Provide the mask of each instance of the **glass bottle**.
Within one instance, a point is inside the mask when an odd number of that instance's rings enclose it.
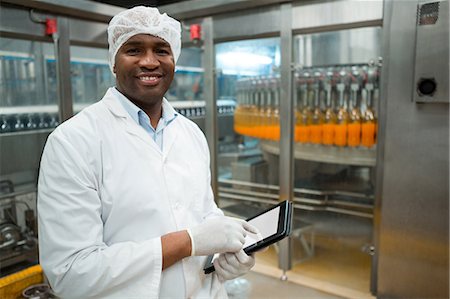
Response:
[[[346,146],[347,142],[347,137],[348,123],[349,119],[348,117],[348,113],[345,107],[344,97],[344,93],[345,87],[344,83],[338,83],[337,88],[339,95],[339,105],[336,118],[336,124],[334,132],[334,144],[337,146]]]
[[[373,84],[368,82],[365,86],[367,99],[366,100],[366,104],[367,106],[362,118],[362,135],[361,142],[363,146],[368,147],[372,147],[375,143],[375,139],[377,122],[373,108],[372,97]]]
[[[267,104],[266,83],[265,85],[266,79],[267,78],[262,77],[258,79],[257,84],[257,89],[259,101],[258,105],[258,109],[255,126],[255,137],[260,138],[266,138],[265,127],[265,112]]]
[[[241,117],[242,112],[244,99],[243,100],[244,94],[243,83],[245,83],[241,80],[236,82],[236,108],[234,112],[234,131],[238,134],[243,134],[241,128],[241,121],[242,115]]]
[[[258,83],[256,79],[257,78],[253,78],[251,82],[250,103],[249,102],[248,113],[248,117],[247,134],[248,136],[255,137],[256,127],[258,120],[258,106],[259,100]]]
[[[269,130],[268,135],[269,133],[269,139],[277,141],[280,139],[280,133],[279,114],[280,86],[280,80],[279,78],[275,78],[272,82],[272,90],[274,98],[273,100],[273,104],[271,108],[270,121]]]
[[[332,145],[334,140],[334,132],[337,119],[336,120],[336,115],[334,111],[334,108],[332,104],[331,95],[331,86],[332,85],[328,84],[325,89],[326,91],[326,109],[324,115],[324,119],[322,127],[322,144],[327,145]]]
[[[322,127],[324,116],[320,106],[320,89],[318,81],[317,83],[313,85],[313,89],[312,91],[314,94],[314,108],[312,114],[310,129],[310,142],[314,144],[320,144],[322,140]]]
[[[359,85],[357,83],[353,83],[351,86],[350,111],[348,129],[348,145],[352,147],[360,146],[361,141],[361,113],[359,108],[357,105],[357,93],[359,89]]]
[[[303,143],[310,143],[310,127],[312,120],[312,113],[311,109],[308,104],[308,93],[307,84],[305,83],[300,86],[301,101],[302,105],[301,110],[297,119],[296,128],[296,141]]]
[[[262,138],[266,139],[270,139],[271,137],[271,116],[273,112],[272,110],[273,102],[274,90],[273,92],[272,84],[273,78],[268,78],[265,82],[265,94],[266,100],[265,107],[263,111],[262,120]]]

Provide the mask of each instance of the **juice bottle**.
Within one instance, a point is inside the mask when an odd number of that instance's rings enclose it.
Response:
[[[251,102],[248,109],[248,121],[247,119],[248,124],[247,129],[248,135],[252,137],[256,137],[257,126],[258,122],[259,108],[258,110],[259,98],[258,83],[255,77],[252,81],[251,88]]]
[[[376,132],[377,122],[374,111],[372,105],[372,101],[371,99],[373,87],[373,83],[367,83],[365,87],[367,92],[367,107],[363,115],[362,120],[362,138],[361,142],[363,146],[367,147],[371,147],[375,144],[375,140]]]
[[[348,113],[345,107],[344,98],[344,93],[345,85],[342,83],[338,83],[337,87],[339,94],[339,105],[336,118],[336,124],[334,132],[334,144],[338,146],[346,146],[347,142],[347,138],[348,124],[349,120]]]
[[[244,91],[243,93],[243,81],[241,80],[242,81],[237,81],[236,88],[236,107],[234,113],[234,122],[233,120],[234,126],[234,131],[238,134],[242,134],[241,127],[241,121],[242,115],[241,117],[242,112],[243,98]]]
[[[360,110],[357,106],[357,92],[359,88],[359,84],[353,83],[351,87],[352,96],[350,100],[350,111],[348,129],[348,145],[354,147],[359,146],[361,142],[361,114]]]
[[[258,78],[257,82],[256,91],[256,92],[258,96],[257,111],[255,116],[254,125],[254,134],[253,136],[257,138],[262,138],[263,136],[263,129],[265,109],[265,93],[264,86],[263,81],[264,83],[264,78]]]
[[[334,110],[331,99],[331,85],[326,86],[326,109],[324,115],[324,119],[322,127],[322,144],[327,145],[332,145],[334,141],[334,132],[337,119]]]
[[[273,105],[271,106],[270,121],[268,128],[269,128],[269,139],[277,141],[280,139],[280,135],[279,112],[279,108],[280,92],[279,85],[280,87],[280,82],[279,78],[274,78],[271,82],[271,88],[273,96]]]
[[[308,92],[306,84],[302,84],[300,87],[301,99],[302,105],[298,114],[296,121],[296,128],[295,132],[297,141],[302,143],[306,143],[310,142],[310,127],[312,120],[312,112],[308,104]]]
[[[270,87],[270,79],[268,78],[264,80],[263,99],[263,103],[261,108],[260,109],[260,130],[259,134],[260,138],[265,139],[269,139],[270,137],[270,128],[269,130],[270,122],[270,118],[272,107],[271,109],[272,101],[272,93]]]
[[[320,84],[316,83],[313,88],[314,96],[314,109],[313,109],[311,122],[310,129],[310,142],[316,144],[320,144],[322,140],[322,131],[323,117],[324,119],[323,113],[320,107],[320,92],[319,85]]]

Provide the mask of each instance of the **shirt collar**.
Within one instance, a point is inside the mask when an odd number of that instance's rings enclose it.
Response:
[[[111,89],[113,93],[119,101],[123,107],[137,124],[139,124],[139,113],[146,115],[146,113],[127,98],[120,92],[119,92],[116,87]],[[168,101],[163,97],[162,106],[162,118],[166,125],[175,119],[178,114]]]

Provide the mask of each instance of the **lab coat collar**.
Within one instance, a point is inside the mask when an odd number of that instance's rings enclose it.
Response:
[[[119,101],[117,94],[113,91],[114,87],[108,89],[105,95],[102,100],[113,115],[120,118],[123,118],[126,124],[125,128],[127,132],[138,137],[146,143],[159,153],[165,155],[166,157],[176,139],[177,131],[179,131],[174,128],[175,124],[168,126],[164,129],[163,146],[163,153],[160,149],[151,139],[148,134],[130,115]],[[163,111],[165,110],[167,114],[167,118],[172,122],[174,122],[178,113],[177,114],[175,110],[165,98],[163,100]]]

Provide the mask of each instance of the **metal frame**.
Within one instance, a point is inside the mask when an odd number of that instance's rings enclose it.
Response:
[[[280,8],[281,26],[281,39],[280,43],[281,61],[281,82],[280,105],[280,152],[279,169],[280,187],[279,200],[282,201],[286,200],[293,201],[294,173],[293,165],[294,123],[295,119],[294,114],[294,102],[292,99],[292,90],[293,86],[292,82],[293,72],[292,63],[293,59],[292,50],[292,39],[293,39],[291,26],[292,12],[292,8],[291,4],[282,4]],[[286,238],[279,242],[279,266],[285,272],[291,269],[292,267],[290,238]]]
[[[55,45],[55,51],[57,66],[58,97],[59,103],[58,107],[59,111],[60,122],[64,121],[73,116],[73,110],[72,91],[70,67],[70,52],[69,29],[69,23],[67,18],[63,17],[58,17],[57,20],[58,32],[54,39]]]
[[[424,1],[404,1],[386,0],[384,9],[383,62],[381,82],[379,131],[377,165],[375,215],[374,219],[375,231],[375,251],[372,273],[373,282],[372,291],[380,298],[448,298],[449,294],[449,200],[449,105],[440,103],[418,104],[412,101],[411,91],[415,89],[414,79],[416,32],[416,16],[418,4]]]
[[[217,123],[218,125],[217,114],[216,89],[215,87],[216,83],[215,74],[215,55],[213,37],[213,22],[211,17],[208,17],[203,20],[202,26],[203,30],[203,37],[204,41],[203,46],[204,51],[203,54],[204,80],[205,114],[205,127],[206,135],[210,152],[211,183],[215,200],[218,201],[217,162],[218,132]]]

